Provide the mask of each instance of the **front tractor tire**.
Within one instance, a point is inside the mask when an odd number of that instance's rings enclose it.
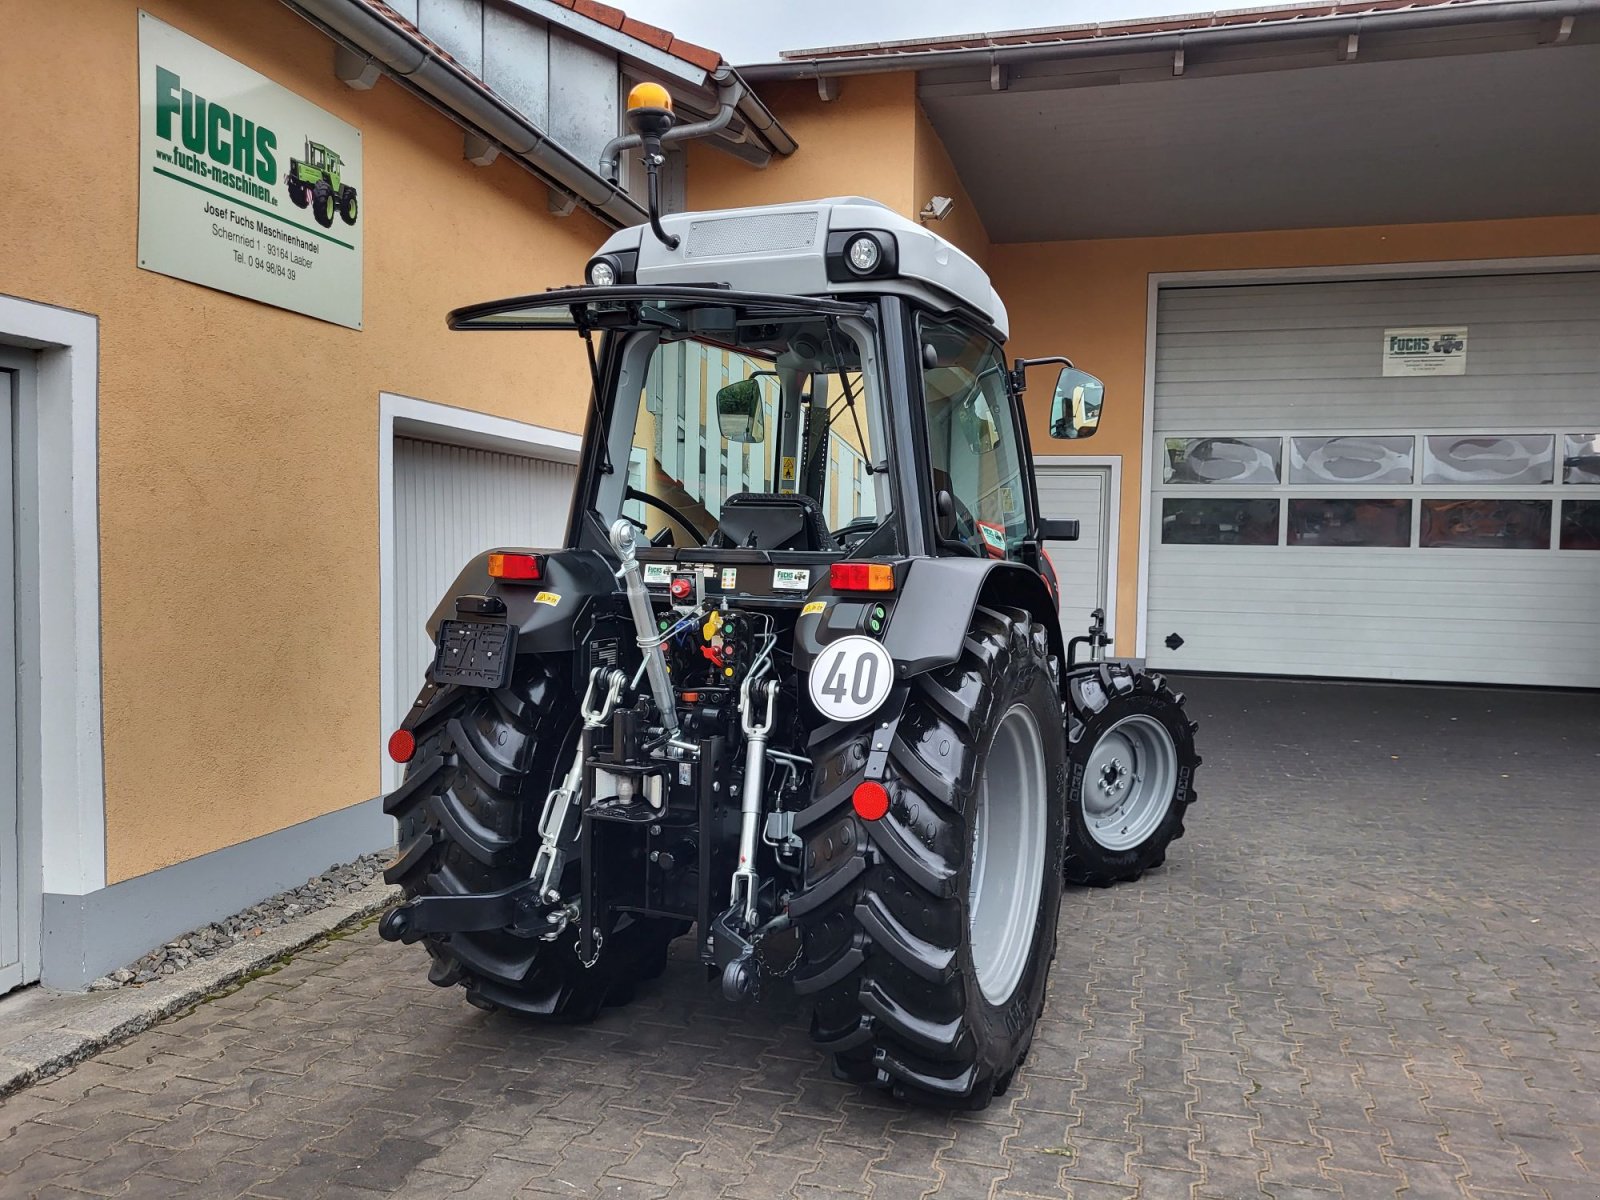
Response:
[[[1145,871],[1163,865],[1170,844],[1183,835],[1186,810],[1195,800],[1194,775],[1201,762],[1193,741],[1198,725],[1186,719],[1182,696],[1173,692],[1161,676],[1110,663],[1091,675],[1072,679],[1067,686],[1071,723],[1065,879],[1067,883],[1099,887],[1137,880]]]
[[[497,691],[458,687],[424,688],[422,713],[409,725],[417,744],[402,785],[385,798],[384,809],[398,821],[398,857],[385,871],[386,881],[400,885],[407,897],[489,893],[528,879],[538,842],[537,824],[546,796],[569,765],[578,743],[579,703],[567,683],[537,658],[519,659],[511,684]],[[504,930],[426,936],[422,941],[431,959],[430,980],[440,986],[463,985],[467,1000],[481,1008],[502,1008],[533,1017],[569,1022],[590,1020],[607,1004],[626,1003],[638,982],[661,974],[675,929],[663,921],[623,918],[603,928],[599,957],[587,968],[578,959],[575,927],[550,942]],[[576,892],[578,863],[569,861],[563,891]]]
[[[310,195],[306,185],[292,174],[287,181],[288,192],[292,203],[299,208],[307,208],[310,202]]]
[[[1006,1089],[1031,1044],[1055,950],[1062,881],[1067,762],[1064,714],[1050,668],[1047,632],[1022,611],[977,610],[959,662],[913,679],[882,781],[890,796],[890,810],[878,821],[857,816],[851,802],[880,726],[823,727],[814,738],[815,800],[794,822],[805,843],[805,887],[790,909],[805,930],[805,960],[795,980],[798,991],[816,996],[812,1032],[841,1077],[889,1089],[901,1099],[938,1107],[981,1108]]]

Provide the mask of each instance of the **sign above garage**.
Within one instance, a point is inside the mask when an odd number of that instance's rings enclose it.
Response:
[[[1387,329],[1383,332],[1382,371],[1383,376],[1434,376],[1465,375],[1468,331],[1465,326],[1446,329],[1421,329],[1417,328]]]
[[[140,267],[359,330],[362,322],[363,205],[361,136],[358,130],[218,51],[142,11],[139,15],[140,99],[140,189],[138,254]]]

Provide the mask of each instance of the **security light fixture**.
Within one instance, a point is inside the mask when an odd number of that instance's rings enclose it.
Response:
[[[932,221],[939,221],[945,219],[953,209],[955,201],[947,196],[934,195],[927,203],[918,214],[918,219],[923,222]]]

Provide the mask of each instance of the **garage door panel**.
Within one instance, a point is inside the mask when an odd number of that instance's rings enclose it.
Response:
[[[570,464],[503,452],[397,436],[394,451],[395,570],[394,574],[396,654],[392,681],[391,712],[404,714],[424,680],[434,650],[425,632],[426,621],[467,563],[481,552],[496,546],[559,547],[564,541],[575,471]],[[398,769],[386,761],[387,786],[398,784]]]
[[[1550,311],[1571,320],[1600,320],[1600,304],[1584,271],[1539,273],[1519,276],[1491,275],[1168,289],[1162,294],[1162,326],[1164,334],[1213,333],[1271,329],[1315,330],[1368,327],[1376,323],[1406,324],[1486,322],[1512,322],[1528,319],[1529,310]]]
[[[1161,544],[1163,499],[1409,498],[1415,515],[1425,500],[1537,500],[1559,513],[1562,500],[1591,498],[1581,485],[1549,484],[1434,486],[1413,482],[1379,488],[1326,483],[1237,488],[1221,483],[1168,484],[1162,479],[1163,438],[1388,433],[1412,436],[1419,473],[1428,434],[1527,432],[1553,436],[1600,427],[1600,273],[1515,275],[1162,290],[1158,299],[1152,496],[1146,650],[1152,664],[1169,668],[1388,678],[1600,686],[1600,552],[1537,549],[1302,546],[1233,546]],[[1469,336],[1465,375],[1383,378],[1380,352],[1385,328],[1465,327]],[[1471,516],[1490,530],[1495,520],[1514,520],[1491,511]],[[1177,650],[1165,645],[1171,632],[1183,638]]]

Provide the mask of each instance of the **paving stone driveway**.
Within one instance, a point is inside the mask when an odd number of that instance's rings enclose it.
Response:
[[[834,1082],[808,1045],[801,1010],[787,1001],[744,1012],[722,1005],[684,954],[640,1001],[584,1029],[550,1032],[475,1010],[423,980],[421,951],[382,944],[370,929],[299,957],[282,970],[0,1105],[0,1196],[342,1196],[873,1197],[1279,1197],[1600,1197],[1600,696],[1195,680],[1188,683],[1207,758],[1190,832],[1161,871],[1131,888],[1068,894],[1047,1013],[1020,1083],[985,1113],[957,1116],[922,1113]]]

